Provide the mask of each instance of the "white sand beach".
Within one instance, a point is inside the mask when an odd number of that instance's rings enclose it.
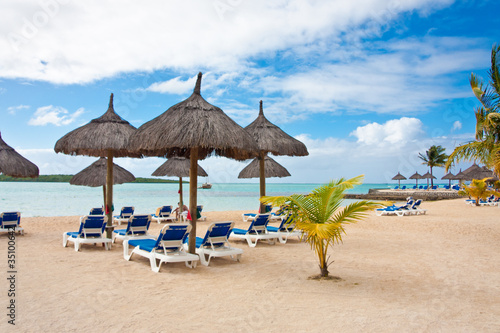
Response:
[[[330,252],[333,263],[328,270],[342,280],[316,281],[307,278],[320,272],[315,255],[308,245],[293,239],[284,244],[269,245],[263,242],[251,249],[244,241],[232,240],[232,245],[245,249],[240,263],[223,258],[213,259],[209,267],[199,265],[193,270],[180,263],[162,265],[160,273],[151,272],[148,259],[137,256],[130,261],[123,260],[122,243],[115,244],[109,252],[101,246],[85,245],[79,253],[72,246],[62,247],[62,234],[66,231],[78,231],[79,217],[50,217],[22,218],[25,235],[16,237],[16,326],[8,325],[7,308],[9,300],[5,283],[0,297],[3,314],[0,323],[1,332],[229,332],[500,332],[500,207],[476,207],[465,204],[463,199],[445,201],[424,202],[421,207],[429,210],[427,215],[398,217],[370,215],[366,220],[347,226],[343,244],[337,245]],[[206,212],[207,222],[199,222],[198,235],[202,236],[210,222],[232,220],[240,227],[248,226],[240,220],[242,211],[227,212]],[[0,235],[0,267],[7,273],[7,235]],[[156,235],[161,226],[152,223],[151,232]]]

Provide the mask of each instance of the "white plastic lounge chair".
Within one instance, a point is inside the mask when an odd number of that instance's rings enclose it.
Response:
[[[99,208],[91,208],[90,213],[89,211],[89,215],[104,215],[104,211],[102,207],[97,207]]]
[[[126,206],[121,208],[120,215],[118,215],[114,216],[113,221],[121,225],[122,222],[127,223],[129,219],[133,214],[135,209],[135,207],[131,206]]]
[[[383,208],[376,209],[375,212],[377,216],[392,215],[398,215],[398,212],[405,211],[409,209],[414,202],[413,199],[409,198],[406,204],[401,206],[396,206],[394,205]]]
[[[152,220],[158,222],[158,224],[163,223],[161,222],[166,222],[170,221],[175,222],[176,220],[175,216],[172,215],[172,206],[163,206],[159,208],[158,207],[156,214],[152,214]]]
[[[183,243],[191,229],[191,225],[183,223],[181,224],[166,224],[162,229],[157,239],[133,239],[131,240],[125,239],[123,245],[124,253],[124,257],[128,262],[134,253],[149,259],[152,271],[159,273],[162,263],[175,262],[185,262],[186,266],[191,268],[195,267],[199,259],[198,255],[187,253],[184,249]],[[135,247],[129,255],[129,245]],[[157,259],[160,262],[157,264]]]
[[[80,222],[80,227],[78,232],[65,232],[63,235],[63,247],[67,247],[67,242],[70,241],[74,243],[75,247],[75,251],[79,251],[81,244],[90,243],[90,244],[103,243],[106,250],[110,249],[112,240],[105,237],[104,232],[106,225],[104,221],[105,216],[101,215],[90,215],[81,217]]]
[[[20,220],[21,216],[20,212],[4,212],[0,214],[0,232],[10,232],[13,230],[14,232],[18,232],[23,235],[24,235],[24,230],[20,225]]]
[[[232,231],[231,236],[236,238],[245,239],[250,247],[256,247],[258,240],[267,240],[270,245],[274,244],[275,240],[279,238],[278,234],[273,234],[269,233],[267,229],[267,225],[269,221],[270,214],[258,214],[252,221],[248,229],[247,230],[243,229],[234,228]],[[255,243],[251,241],[254,239]]]
[[[115,243],[116,239],[154,239],[155,237],[149,234],[148,231],[151,221],[151,215],[132,215],[128,220],[127,229],[122,229],[114,230],[112,236],[113,243]]]
[[[242,249],[231,247],[228,241],[228,238],[234,226],[234,222],[229,221],[227,222],[220,222],[212,223],[208,228],[204,238],[196,237],[196,253],[199,255],[201,264],[208,266],[212,257],[219,257],[230,256],[234,261],[239,261],[243,252]],[[188,246],[187,238],[184,245],[186,250]],[[208,261],[206,258],[208,255]]]
[[[419,208],[422,201],[421,199],[417,199],[410,208],[402,210],[397,210],[396,213],[398,216],[417,215],[422,215],[426,214],[427,211],[428,210]]]
[[[279,242],[285,244],[289,237],[296,236],[300,240],[303,234],[301,230],[295,229],[295,224],[294,226],[292,215],[290,214],[281,218],[281,223],[278,227],[268,226],[267,225],[267,229],[270,234],[277,234],[279,237]]]

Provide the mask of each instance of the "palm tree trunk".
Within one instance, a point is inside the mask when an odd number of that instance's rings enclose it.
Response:
[[[431,189],[433,186],[433,168],[434,167],[430,166],[431,181]]]

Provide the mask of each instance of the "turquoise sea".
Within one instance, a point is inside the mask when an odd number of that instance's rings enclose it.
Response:
[[[24,217],[43,216],[71,216],[88,214],[91,207],[99,207],[103,205],[103,191],[102,187],[95,188],[70,185],[66,183],[11,182],[0,182],[0,211],[20,211]],[[118,213],[122,206],[134,206],[137,213],[147,214],[154,213],[157,207],[164,205],[171,205],[176,206],[179,200],[178,190],[179,184],[156,183],[140,184],[132,184],[114,185],[114,201],[115,213]],[[259,183],[244,183],[230,184],[225,183],[221,184],[213,184],[212,189],[198,189],[198,204],[203,205],[205,211],[248,210],[253,211],[258,210],[259,200]],[[307,193],[321,184],[303,184],[269,183],[266,187],[266,195],[289,195],[295,193]],[[394,184],[363,184],[352,189],[348,193],[367,193],[370,188],[385,188],[394,187]],[[185,204],[188,204],[189,183],[183,186]],[[352,200],[345,200],[347,205]]]

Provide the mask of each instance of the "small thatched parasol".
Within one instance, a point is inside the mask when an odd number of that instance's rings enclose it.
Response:
[[[287,169],[282,166],[273,159],[266,155],[264,162],[265,168],[265,177],[267,178],[278,177],[282,178],[283,177],[287,177],[291,176]],[[238,174],[238,178],[260,178],[260,162],[258,158],[256,158]]]
[[[483,170],[480,166],[475,163],[474,164],[465,170],[463,172],[464,175],[463,180],[470,181],[474,179],[475,177],[473,176],[478,176],[478,174],[483,172]],[[482,179],[480,178],[475,178],[478,179]]]
[[[182,177],[188,177],[190,169],[190,161],[183,157],[174,157],[176,156],[170,158],[159,167],[151,175],[160,177],[165,176],[172,176],[179,177],[179,212],[182,212],[183,200]],[[197,171],[198,176],[207,177],[208,175],[204,169],[198,165],[198,173]]]
[[[423,179],[427,179],[427,186],[429,186],[429,179],[431,179],[431,186],[433,186],[432,178],[433,179],[438,179],[434,176],[429,172],[428,172],[423,175],[422,174]]]
[[[401,180],[405,180],[407,179],[406,177],[402,175],[398,172],[392,179],[393,180],[398,180],[398,188],[400,188],[400,182]]]
[[[448,173],[440,179],[444,180],[442,179],[447,180],[445,179],[449,180],[449,185],[451,188],[451,180],[454,180],[456,176],[454,175],[450,172]]]
[[[94,187],[103,186],[104,206],[106,206],[106,194],[107,172],[107,162],[106,158],[102,157],[95,162],[72,177],[69,183],[72,185],[78,185]],[[113,163],[113,184],[120,184],[134,181],[135,179],[133,174],[121,167]]]
[[[260,187],[260,197],[265,196],[265,180],[266,176],[265,157],[269,152],[274,155],[301,156],[307,156],[308,152],[306,147],[303,143],[287,134],[277,126],[273,124],[264,116],[263,107],[263,100],[260,101],[259,116],[244,129],[253,136],[259,147],[259,153]],[[261,202],[261,211],[265,211],[264,206]]]
[[[414,174],[408,178],[411,179],[415,179],[416,181],[416,186],[418,186],[418,181],[419,179],[423,179],[422,175],[421,175],[417,172],[416,171],[415,174]]]
[[[107,236],[111,237],[111,229],[113,197],[113,157],[140,157],[140,154],[130,152],[128,149],[129,137],[137,130],[133,126],[116,114],[113,107],[113,94],[111,94],[108,110],[101,117],[94,119],[89,123],[70,132],[57,141],[54,149],[56,153],[60,152],[71,155],[83,155],[101,157],[107,157],[106,213],[108,218],[108,225]]]
[[[37,166],[19,154],[14,149],[4,142],[0,133],[0,174],[3,174],[7,176],[23,178],[35,178],[39,176],[39,170]]]
[[[130,149],[146,156],[164,156],[168,158],[175,156],[190,158],[190,210],[192,229],[189,238],[189,253],[195,253],[197,209],[197,176],[198,160],[213,155],[223,156],[239,160],[245,160],[256,156],[258,151],[257,144],[250,135],[219,108],[208,103],[201,95],[201,85],[202,73],[200,72],[192,95],[185,100],[171,107],[159,116],[139,127],[136,133],[130,139]]]
[[[488,181],[493,181],[498,180],[498,178],[493,171],[490,170],[484,166],[482,167],[476,166],[478,165],[474,165],[468,169],[464,172],[465,176],[465,180],[481,179],[483,179],[487,178]]]

